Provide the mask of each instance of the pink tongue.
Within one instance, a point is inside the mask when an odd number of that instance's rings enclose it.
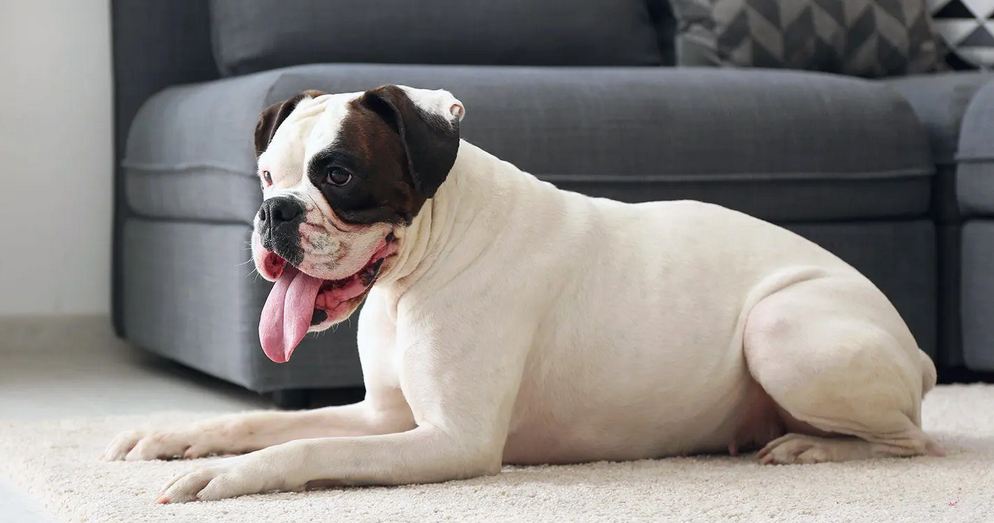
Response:
[[[307,333],[313,315],[316,299],[323,280],[309,276],[287,263],[281,275],[274,285],[262,311],[259,329],[261,343],[265,353],[273,362],[282,363],[288,361],[293,351]]]

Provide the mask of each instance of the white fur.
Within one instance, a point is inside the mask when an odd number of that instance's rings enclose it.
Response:
[[[450,176],[409,227],[396,230],[402,248],[369,295],[359,319],[359,349],[368,396],[359,404],[298,413],[268,412],[230,416],[173,432],[137,432],[123,435],[108,448],[106,459],[150,459],[175,455],[200,456],[212,452],[257,452],[200,466],[176,479],[164,491],[162,500],[215,499],[269,490],[299,490],[310,484],[397,484],[440,481],[498,473],[502,463],[549,463],[636,459],[732,449],[764,390],[804,433],[846,434],[859,438],[837,439],[792,435],[770,443],[761,455],[767,463],[812,462],[940,451],[920,429],[921,396],[934,384],[934,369],[891,304],[866,278],[827,251],[784,229],[721,207],[688,201],[630,205],[559,190],[463,141]],[[352,95],[316,99],[293,113],[315,124],[282,128],[260,162],[284,165],[279,189],[306,192],[292,173],[300,157],[334,136],[344,103]],[[416,102],[448,116],[462,115],[461,105],[446,92],[409,90]]]

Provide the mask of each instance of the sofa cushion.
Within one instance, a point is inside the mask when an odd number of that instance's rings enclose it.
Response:
[[[975,2],[968,0],[929,0],[930,9],[938,32],[948,50],[946,61],[953,68],[959,70],[983,68],[989,70],[994,64],[994,34],[991,30],[990,22],[994,20],[994,6],[988,1]]]
[[[961,212],[966,216],[994,216],[994,82],[987,84],[977,92],[971,101],[963,118],[959,147],[956,187]]]
[[[911,105],[929,135],[933,160],[937,165],[933,193],[933,217],[941,223],[957,223],[961,220],[955,187],[956,160],[960,137],[962,120],[969,104],[979,89],[994,78],[994,74],[975,72],[957,72],[932,75],[922,75],[885,80],[886,84],[902,95]]]
[[[940,40],[924,0],[794,0],[787,2],[764,0],[671,0],[680,28],[677,37],[677,63],[681,65],[715,65],[812,70],[867,77],[879,77],[939,71],[942,59]]]
[[[358,2],[343,0],[212,0],[211,5],[215,57],[221,70],[228,74],[242,74],[301,64],[338,62],[355,63],[423,63],[501,65],[658,65],[663,59],[645,0],[510,0],[475,2],[459,0]]]
[[[955,72],[930,75],[921,75],[890,79],[883,81],[889,86],[902,95],[911,105],[929,134],[933,159],[937,164],[951,164],[955,162],[959,141],[961,124],[968,105],[979,89],[994,78],[994,74],[987,72]]]
[[[468,108],[461,126],[463,137],[499,157],[565,189],[629,201],[691,198],[714,202],[774,221],[806,221],[917,216],[927,213],[932,169],[926,134],[907,102],[887,86],[862,80],[809,73],[714,69],[622,68],[542,68],[355,65],[313,65],[165,90],[143,106],[131,130],[125,160],[128,202],[136,213],[153,218],[250,222],[261,197],[256,176],[252,134],[259,110],[307,88],[339,93],[393,83],[451,90]]]

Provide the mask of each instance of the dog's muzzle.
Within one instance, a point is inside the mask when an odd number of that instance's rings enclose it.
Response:
[[[258,214],[258,228],[262,245],[266,249],[275,253],[293,265],[299,265],[303,259],[303,252],[300,245],[300,236],[299,227],[305,218],[305,208],[302,202],[292,197],[281,196],[264,200]]]

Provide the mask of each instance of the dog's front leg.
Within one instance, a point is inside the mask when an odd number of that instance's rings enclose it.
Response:
[[[268,491],[300,491],[308,488],[341,485],[389,485],[436,482],[496,473],[500,470],[501,451],[459,441],[438,427],[420,427],[406,433],[350,438],[328,438],[294,441],[242,456],[224,459],[195,468],[176,477],[167,486],[158,501],[162,504],[198,500],[213,500]]]
[[[397,408],[386,410],[368,399],[357,404],[296,412],[260,411],[225,415],[171,430],[141,429],[121,433],[110,443],[101,459],[105,461],[125,460],[130,461],[181,458],[191,459],[214,454],[241,454],[298,439],[338,436],[372,435],[406,431],[414,427],[414,421],[408,408],[400,402],[393,403]]]
[[[296,412],[262,411],[226,415],[181,427],[170,427],[167,431],[152,427],[120,433],[108,446],[102,458],[107,461],[120,460],[130,461],[180,458],[195,458],[213,454],[243,454],[298,439],[376,435],[408,431],[415,427],[414,417],[395,379],[388,379],[392,363],[389,358],[395,339],[396,326],[386,314],[381,294],[374,288],[359,319],[360,354],[366,389],[366,399],[356,404]]]
[[[309,487],[335,485],[391,485],[432,482],[466,478],[499,472],[512,409],[520,383],[527,347],[520,342],[503,344],[506,338],[473,344],[463,340],[419,343],[407,349],[403,358],[401,384],[417,423],[417,428],[403,433],[363,437],[326,438],[294,441],[264,449],[251,454],[209,463],[180,475],[168,484],[158,501],[166,503],[218,499],[273,490],[302,490]]]

